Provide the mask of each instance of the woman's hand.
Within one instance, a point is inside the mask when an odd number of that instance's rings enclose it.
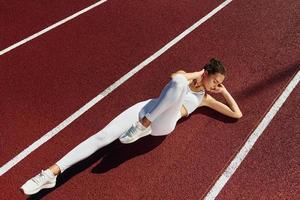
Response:
[[[203,72],[204,74],[204,68],[203,70],[195,72],[192,72],[188,73],[182,70],[180,70],[172,74],[171,73],[171,77],[175,76],[177,74],[181,74],[186,77],[186,78],[188,81],[196,79],[198,83],[199,82],[200,82],[202,78]]]
[[[223,103],[213,98],[211,95],[207,94],[205,99],[201,102],[203,102],[202,106],[203,105],[207,106],[227,116],[229,116],[235,118],[241,118],[243,115],[237,104],[231,95],[227,90],[223,84],[219,84],[214,90],[211,90],[212,93],[221,93],[225,99],[226,100],[226,104]]]
[[[218,93],[225,94],[223,93],[228,91],[227,90],[223,84],[218,84],[215,89],[210,91],[210,92],[214,93]]]

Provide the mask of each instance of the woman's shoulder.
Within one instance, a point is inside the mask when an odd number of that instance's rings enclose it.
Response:
[[[205,93],[201,102],[199,106],[199,107],[203,106],[207,106],[210,101],[215,100],[212,96],[206,93]]]

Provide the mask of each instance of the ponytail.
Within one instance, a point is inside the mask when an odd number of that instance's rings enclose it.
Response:
[[[208,72],[209,75],[219,73],[223,75],[225,75],[226,71],[224,67],[220,61],[214,58],[213,57],[210,61],[210,63],[205,65],[204,68],[204,70]]]

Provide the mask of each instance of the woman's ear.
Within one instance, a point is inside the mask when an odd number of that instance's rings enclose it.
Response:
[[[202,76],[203,77],[207,77],[208,76],[208,72],[206,71],[205,70]]]

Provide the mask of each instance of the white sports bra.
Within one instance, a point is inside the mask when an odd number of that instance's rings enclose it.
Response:
[[[185,97],[184,95],[183,105],[186,109],[188,113],[188,115],[192,113],[200,104],[201,103],[203,98],[205,94],[205,91],[201,91],[197,92],[192,91],[188,85],[187,89],[188,87]]]

